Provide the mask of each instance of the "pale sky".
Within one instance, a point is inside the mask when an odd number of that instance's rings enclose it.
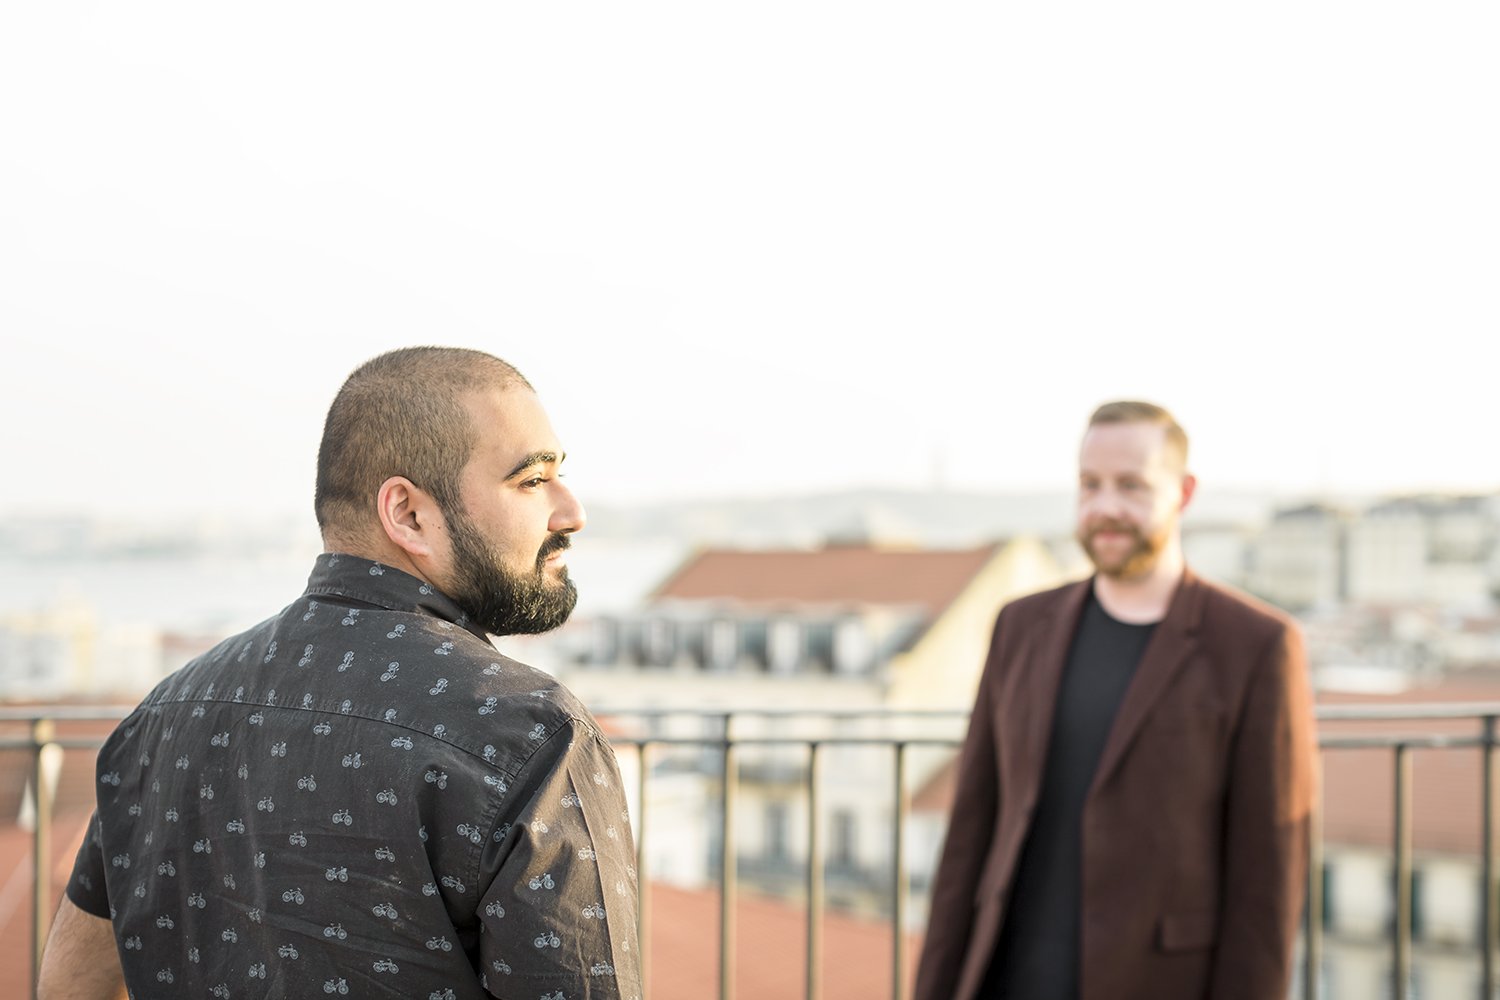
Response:
[[[486,349],[516,363],[538,388],[570,453],[570,481],[588,503],[801,493],[860,486],[1018,490],[1070,488],[1079,429],[1097,403],[1140,396],[1172,406],[1194,439],[1196,472],[1210,485],[1310,492],[1500,488],[1495,432],[1500,369],[1500,12],[1493,3],[1001,4],[830,2],[601,4],[9,4],[0,19],[0,451],[12,510],[138,513],[309,511],[314,457],[325,407],[350,368],[388,347],[434,342]]]

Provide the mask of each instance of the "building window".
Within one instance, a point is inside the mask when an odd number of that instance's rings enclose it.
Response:
[[[802,655],[800,669],[807,673],[829,674],[833,671],[835,630],[833,622],[803,622]]]
[[[833,865],[846,868],[855,868],[857,855],[856,822],[853,811],[841,809],[833,812],[831,827],[831,861]]]
[[[765,824],[765,857],[774,860],[786,860],[789,856],[789,819],[787,807],[784,803],[775,802],[767,804],[764,812]]]
[[[652,619],[647,624],[645,638],[645,649],[647,661],[655,666],[668,666],[676,656],[676,632],[675,623],[665,619]]]
[[[768,666],[768,629],[765,620],[746,620],[739,623],[740,656],[749,664],[750,668],[758,672],[764,671]]]
[[[1411,937],[1413,942],[1420,941],[1425,933],[1425,925],[1423,900],[1424,892],[1424,874],[1421,868],[1413,866],[1411,879],[1410,918]],[[1388,883],[1391,904],[1387,924],[1387,931],[1393,933],[1398,919],[1397,907],[1398,895],[1396,891],[1396,872],[1393,864],[1389,870],[1390,876]]]

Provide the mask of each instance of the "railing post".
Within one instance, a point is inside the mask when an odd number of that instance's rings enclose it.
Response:
[[[42,956],[50,926],[51,908],[51,864],[50,855],[53,796],[45,771],[46,751],[55,739],[55,723],[50,719],[34,719],[31,726],[32,761],[31,780],[34,811],[34,827],[33,831],[32,996],[35,997],[41,968]]]
[[[1496,750],[1496,716],[1488,715],[1483,717],[1482,749],[1482,803],[1481,886],[1482,890],[1481,963],[1482,997],[1486,1000],[1494,1000],[1496,988],[1495,958],[1500,930],[1500,901],[1497,897],[1497,880],[1494,778]]]
[[[899,740],[895,746],[894,794],[895,798],[893,842],[894,864],[893,907],[893,931],[892,1000],[904,1000],[906,992],[906,939],[905,928],[909,894],[905,842],[905,831],[908,812],[907,777],[907,743]]]
[[[1410,976],[1412,897],[1411,816],[1410,798],[1411,766],[1410,747],[1402,742],[1395,746],[1394,801],[1394,889],[1395,919],[1393,925],[1393,942],[1392,995],[1395,1000],[1405,1000]]]
[[[647,819],[649,812],[647,804],[649,767],[648,740],[643,739],[637,745],[638,773],[638,833],[636,846],[637,858],[637,914],[639,953],[638,957],[643,995],[649,995],[648,962],[650,924],[648,870],[646,850]]]
[[[807,919],[806,994],[807,1000],[821,1000],[823,952],[822,940],[824,901],[823,835],[820,794],[822,756],[819,741],[809,741],[808,776],[808,804],[809,812],[807,866]]]
[[[725,715],[724,724],[721,819],[722,831],[720,941],[720,975],[719,994],[720,1000],[733,1000],[735,964],[734,957],[736,881],[736,854],[734,830],[734,803],[737,796],[737,760],[730,730],[730,716]]]

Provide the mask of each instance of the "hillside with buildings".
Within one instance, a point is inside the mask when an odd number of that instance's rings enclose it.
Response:
[[[1202,574],[1246,590],[1297,615],[1307,630],[1313,663],[1323,686],[1386,690],[1430,682],[1446,674],[1500,669],[1500,496],[1422,495],[1333,503],[1285,504],[1248,493],[1202,496],[1184,521],[1188,560]],[[243,527],[205,518],[189,524],[139,526],[80,517],[18,519],[0,534],[0,700],[81,699],[137,695],[197,651],[269,614],[299,593],[319,542],[307,523],[291,517]],[[578,614],[563,633],[519,643],[536,663],[555,669],[577,658],[578,632],[638,627],[629,623],[651,612],[653,592],[696,551],[803,552],[862,545],[885,550],[952,552],[1024,537],[1045,548],[1064,575],[1087,572],[1070,534],[1071,500],[1066,494],[986,495],[884,491],[595,509],[571,561],[581,594]],[[806,642],[823,642],[821,624],[806,633]],[[774,572],[800,573],[792,561]]]

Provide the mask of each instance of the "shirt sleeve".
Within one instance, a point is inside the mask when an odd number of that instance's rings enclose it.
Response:
[[[77,907],[95,916],[107,919],[111,918],[110,905],[108,899],[99,819],[97,811],[91,818],[82,844],[76,857],[72,874],[65,890],[68,897]]]
[[[569,741],[559,754],[540,749],[526,767],[543,769],[521,779],[529,794],[507,830],[500,829],[503,858],[480,903],[480,970],[486,989],[495,997],[546,997],[639,1000],[641,990],[637,925],[637,873],[628,813],[614,754],[600,736],[576,724],[554,733],[553,741]]]

